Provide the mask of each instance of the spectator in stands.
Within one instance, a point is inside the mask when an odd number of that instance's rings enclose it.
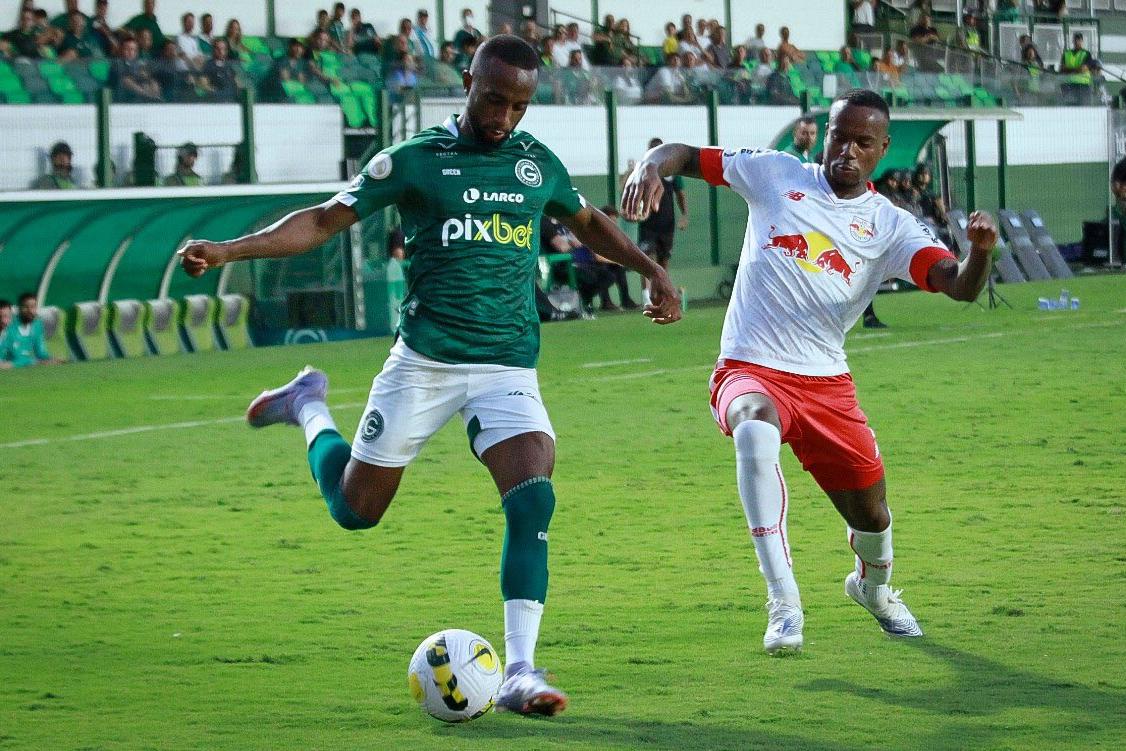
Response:
[[[198,70],[204,65],[204,57],[202,52],[199,38],[195,33],[195,17],[192,12],[184,13],[181,19],[182,29],[181,33],[177,36],[175,41],[179,57],[182,63],[181,70]]]
[[[618,70],[614,73],[611,83],[611,87],[616,93],[620,101],[627,104],[636,104],[642,100],[644,93],[638,69],[632,57],[626,57],[622,61]]]
[[[88,26],[89,33],[99,45],[105,57],[112,57],[118,54],[118,38],[108,20],[108,0],[98,0],[95,4],[95,12]]]
[[[7,327],[0,339],[0,369],[18,368],[39,364],[59,364],[61,361],[51,357],[46,345],[42,322],[38,317],[38,302],[35,295],[29,292],[20,295],[18,300],[19,312],[18,318]]]
[[[561,83],[565,103],[579,105],[594,104],[598,102],[595,96],[596,81],[593,75],[583,67],[583,56],[581,51],[576,50],[571,52],[567,68],[564,69]]]
[[[569,65],[572,51],[576,51],[580,52],[583,68],[589,69],[590,65],[583,50],[580,39],[579,32],[579,27],[577,23],[572,22],[566,26],[565,37],[562,46],[565,53],[565,59]],[[558,51],[555,58],[558,60]]]
[[[331,59],[330,48],[331,44],[327,30],[320,29],[313,32],[309,38],[309,46],[306,53],[306,67],[308,75],[319,80],[326,86],[330,87],[340,82],[339,78],[335,75],[336,69],[331,66]],[[398,37],[395,41],[401,41]]]
[[[1035,0],[1035,7],[1037,12],[1041,14],[1049,14],[1057,18],[1062,19],[1067,16],[1068,10],[1066,0]]]
[[[874,65],[874,69],[883,79],[889,86],[897,86],[900,81],[900,73],[902,66],[897,64],[898,60],[897,56],[894,50],[889,47],[885,49],[883,55]]]
[[[171,38],[166,38],[158,56],[151,64],[151,70],[154,80],[158,83],[163,100],[169,102],[186,100],[188,92],[192,90],[193,82],[184,65],[184,61],[179,57],[180,51],[176,41]]]
[[[308,79],[307,63],[305,59],[305,49],[300,39],[295,37],[288,40],[286,55],[274,63],[271,79],[271,87],[274,98],[278,101],[285,101],[287,97],[283,83],[289,81],[295,81],[304,85]]]
[[[711,33],[710,37],[711,45],[708,51],[708,61],[717,68],[724,69],[730,67],[732,56],[726,34],[726,29],[721,26],[717,26]]]
[[[520,38],[526,42],[536,50],[540,49],[542,45],[542,40],[540,31],[538,25],[534,19],[525,19],[521,26]]]
[[[163,101],[159,85],[153,77],[147,62],[139,59],[138,55],[139,49],[136,37],[126,37],[120,46],[121,56],[113,61],[109,82],[114,92],[114,100],[125,103],[150,102]]]
[[[758,92],[766,95],[769,80],[776,70],[773,64],[773,51],[769,48],[759,49],[758,60],[753,72],[752,85]]]
[[[816,146],[818,131],[817,121],[814,117],[806,115],[799,118],[792,131],[792,143],[782,151],[797,157],[803,164],[815,161],[813,152]]]
[[[50,26],[64,33],[70,27],[69,16],[76,11],[80,13],[78,0],[65,0],[64,7],[64,11],[50,20]],[[85,14],[81,14],[87,26],[90,20]]]
[[[308,36],[310,37],[318,31],[323,31],[328,32],[331,25],[331,21],[329,13],[326,9],[319,9],[316,14],[314,27],[310,32]]]
[[[739,45],[734,50],[731,64],[725,75],[725,79],[732,88],[733,98],[733,104],[749,104],[754,98],[755,93],[752,86],[754,66],[753,62],[748,57],[747,50],[744,45]]]
[[[361,10],[357,8],[353,8],[350,13],[350,23],[345,41],[345,50],[355,54],[380,54],[382,43],[373,25],[363,20]]]
[[[244,151],[241,145],[235,148],[231,163],[228,170],[224,172],[220,179],[220,184],[225,185],[229,185],[242,184],[250,182],[245,174],[244,161]]]
[[[960,38],[956,38],[956,43],[951,45],[955,47],[979,54],[985,54],[985,49],[982,42],[981,32],[978,26],[978,16],[971,10],[966,10],[963,16],[963,26],[956,31],[960,33]]]
[[[418,84],[417,65],[415,57],[408,52],[400,52],[398,59],[394,62],[386,79],[386,86],[391,93],[394,101],[401,101],[403,91],[416,88]]]
[[[892,61],[900,74],[909,68],[915,66],[915,62],[912,57],[910,49],[906,40],[901,39],[896,42],[893,54]]]
[[[453,43],[446,41],[440,47],[438,63],[432,67],[432,76],[435,84],[454,90],[450,93],[460,93],[463,83],[462,70],[456,66],[456,55]]]
[[[417,40],[418,53],[425,59],[433,59],[437,57],[437,48],[434,36],[429,27],[429,12],[425,9],[420,9],[417,13],[417,20],[414,27],[414,33]]]
[[[921,210],[921,215],[936,231],[943,240],[948,242],[947,216],[945,204],[942,198],[934,193],[932,189],[932,175],[929,167],[924,163],[919,163],[913,172],[912,180],[917,202]]]
[[[6,299],[0,299],[0,337],[2,337],[7,328],[11,324],[13,317],[13,310],[12,303]]]
[[[477,38],[469,38],[465,40],[463,50],[456,56],[455,65],[459,70],[467,70],[470,68],[479,43]]]
[[[677,54],[679,46],[679,41],[675,24],[669,21],[665,26],[665,37],[661,47],[663,55]]]
[[[645,100],[650,103],[681,104],[692,102],[692,95],[688,85],[688,81],[681,67],[681,61],[678,54],[670,54],[665,56],[665,64],[650,80],[645,89]]]
[[[614,64],[611,57],[611,37],[616,22],[613,14],[607,14],[604,18],[602,23],[593,25],[591,37],[592,49],[590,55],[590,62],[596,66],[609,66]]]
[[[138,58],[147,61],[151,61],[159,50],[154,45],[154,39],[150,30],[146,29],[140,29],[136,34],[138,46]]]
[[[637,63],[639,59],[640,50],[633,37],[628,19],[622,17],[617,22],[611,34],[611,59],[614,65],[621,65],[627,58]]]
[[[1028,60],[1027,50],[1031,48],[1034,54],[1036,63],[1041,69],[1045,68],[1044,63],[1036,46],[1033,42],[1031,35],[1023,34],[1019,38],[1019,44],[1021,51],[1021,56],[1020,58],[1023,62]]]
[[[214,102],[227,103],[236,102],[240,87],[235,63],[229,59],[226,40],[216,40],[213,45],[213,57],[205,63],[198,79],[200,87],[209,95],[209,99]]]
[[[697,58],[702,59],[704,56],[703,49],[693,29],[690,28],[681,32],[678,49],[678,53],[682,56],[688,53],[692,53]]]
[[[843,45],[839,50],[840,60],[837,64],[835,69],[839,70],[842,66],[846,66],[854,71],[858,71],[862,70],[861,66],[856,59],[852,48],[847,45]]]
[[[464,53],[467,45],[467,41],[473,39],[478,46],[483,38],[482,34],[474,25],[474,18],[473,11],[469,8],[464,8],[461,12],[461,26],[455,35],[453,41],[455,48],[458,53]]]
[[[790,31],[788,27],[782,26],[779,32],[781,41],[777,50],[777,55],[780,65],[784,55],[789,63],[797,63],[804,62],[806,58],[805,53],[793,44],[790,40]]]
[[[1023,48],[1021,62],[1028,74],[1027,78],[1017,77],[1012,78],[1015,92],[1019,95],[1025,95],[1036,99],[1041,92],[1041,77],[1044,71],[1042,61],[1034,45],[1030,44]]]
[[[1116,163],[1112,170],[1111,179],[1111,191],[1116,200],[1115,209],[1119,218],[1126,214],[1126,157]]]
[[[333,7],[333,13],[327,29],[329,33],[331,48],[338,52],[347,52],[350,48],[347,43],[348,28],[345,23],[346,7],[343,2],[336,2]]]
[[[33,9],[23,9],[20,14],[18,27],[4,34],[2,38],[6,48],[6,53],[16,57],[23,57],[35,59],[41,57],[40,44],[41,33],[36,30],[35,16]]]
[[[697,43],[701,51],[700,55],[701,59],[711,46],[709,22],[704,18],[700,18],[696,20],[696,26],[694,35]]]
[[[33,13],[35,21],[35,30],[41,47],[54,47],[61,41],[62,31],[51,26],[49,22],[48,15],[46,11],[42,9],[34,9]]]
[[[237,19],[233,18],[228,21],[224,36],[227,48],[227,56],[232,59],[240,60],[246,62],[252,59],[253,55],[243,42],[243,34],[240,23]],[[211,57],[214,59],[214,49]],[[213,41],[213,48],[217,45]]]
[[[96,40],[86,33],[86,17],[78,11],[70,13],[68,29],[57,50],[57,58],[62,62],[67,62],[79,59],[88,59],[100,54],[100,48]]]
[[[875,31],[876,9],[877,11],[878,0],[848,0],[852,9],[852,31],[862,33],[871,33]]]
[[[760,59],[759,51],[768,48],[765,39],[765,25],[759,22],[755,27],[755,34],[744,43],[747,50],[748,57],[753,60]]]
[[[174,172],[165,177],[162,184],[166,187],[197,187],[203,185],[202,177],[193,169],[198,157],[198,147],[193,142],[186,142],[177,149],[176,160],[176,166]],[[218,50],[222,40],[217,40],[216,51]]]
[[[408,18],[401,18],[399,25],[398,34],[388,39],[389,43],[384,46],[384,52],[390,64],[397,60],[400,53],[404,50],[413,55],[418,54],[418,45],[414,30],[413,22]]]
[[[70,146],[64,141],[54,143],[49,153],[51,172],[42,176],[32,185],[32,189],[75,189],[79,187],[73,178],[73,168],[72,163],[73,153]]]
[[[1000,23],[1010,23],[1018,21],[1020,18],[1021,12],[1020,8],[1021,0],[998,0],[993,18]]]
[[[683,38],[685,32],[692,31],[694,34],[693,19],[692,14],[683,14],[681,20],[681,25],[678,34],[678,38]]]
[[[557,25],[553,31],[552,37],[553,41],[551,52],[552,53],[553,67],[560,68],[566,68],[569,62],[569,47],[567,43],[566,30],[562,25]]]
[[[789,77],[789,72],[792,66],[790,59],[787,55],[781,54],[778,58],[777,66],[768,77],[766,83],[766,96],[769,103],[774,104],[794,105],[800,103],[793,91]]]
[[[197,37],[199,41],[201,56],[208,57],[212,54],[214,35],[214,19],[212,13],[204,13],[200,18],[200,32]]]
[[[165,36],[160,29],[155,12],[156,0],[143,0],[141,13],[128,20],[123,28],[133,32],[139,36],[141,30],[146,29],[151,33],[152,45],[162,45]]]
[[[1084,37],[1082,33],[1074,33],[1073,38],[1073,48],[1063,51],[1059,67],[1059,72],[1067,76],[1065,81],[1061,86],[1061,92],[1065,104],[1077,105],[1090,103],[1093,79],[1092,72],[1092,57],[1090,53],[1084,46]]]
[[[930,14],[920,14],[919,22],[909,30],[909,36],[912,43],[921,46],[935,45],[941,41],[937,30],[933,25]],[[919,53],[919,69],[928,72],[935,72],[941,69],[935,54],[925,54]]]

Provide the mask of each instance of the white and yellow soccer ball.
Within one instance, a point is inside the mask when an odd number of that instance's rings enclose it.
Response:
[[[423,641],[414,652],[408,670],[408,684],[413,699],[432,717],[448,723],[466,722],[478,718],[491,710],[503,679],[501,662],[494,648],[486,639],[470,631],[459,629],[447,629],[434,634]]]

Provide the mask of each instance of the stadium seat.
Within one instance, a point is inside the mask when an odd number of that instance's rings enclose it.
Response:
[[[177,321],[180,313],[180,304],[175,300],[166,298],[145,301],[143,327],[148,338],[151,351],[157,355],[167,355],[185,351],[179,334]]]
[[[108,79],[110,71],[110,61],[103,59],[94,59],[89,62],[88,68],[90,76],[101,83],[105,83]]]
[[[207,295],[189,295],[184,298],[178,322],[180,326],[182,336],[192,352],[212,351],[218,349],[213,325],[215,317],[217,302],[214,298]]]
[[[248,298],[242,295],[228,294],[219,297],[216,312],[215,324],[225,349],[245,349],[253,346],[249,334],[248,324],[250,303]]]
[[[68,325],[68,333],[76,353],[81,360],[102,360],[112,357],[106,327],[105,307],[99,302],[81,302],[74,305]]]
[[[66,340],[67,316],[65,311],[55,306],[44,306],[39,309],[38,314],[43,326],[44,339],[48,352],[52,358],[67,361],[75,358]]]
[[[254,55],[264,55],[271,56],[271,49],[263,38],[254,36],[244,36],[242,41],[246,49]]]
[[[1073,274],[1038,212],[1034,210],[1027,210],[1021,213],[1031,238],[1047,268],[1054,278],[1064,279],[1072,278]]]
[[[126,358],[135,357],[149,354],[149,350],[146,344],[142,322],[144,315],[144,306],[138,300],[119,300],[110,303],[108,328],[111,340],[119,355]]]

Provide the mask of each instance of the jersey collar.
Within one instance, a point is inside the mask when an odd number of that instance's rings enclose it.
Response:
[[[443,127],[453,136],[460,141],[462,140],[460,129],[458,125],[458,119],[459,115],[455,113],[450,115],[443,123]],[[519,134],[523,134],[518,130],[513,130],[505,140],[510,141]],[[527,145],[524,146],[525,150],[531,145],[531,141],[526,141]]]
[[[824,172],[824,168],[820,165],[816,165],[815,170],[818,184],[829,199],[834,203],[845,206],[854,206],[863,204],[870,200],[874,195],[878,195],[874,185],[869,181],[867,184],[867,190],[858,197],[850,199],[843,199],[836,195],[827,181]]]

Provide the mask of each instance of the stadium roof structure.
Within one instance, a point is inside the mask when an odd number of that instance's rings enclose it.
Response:
[[[964,107],[960,108],[892,108],[889,129],[891,140],[887,155],[880,162],[875,178],[890,170],[913,169],[918,162],[919,156],[928,144],[946,125],[956,122],[964,123],[966,130],[966,192],[968,208],[974,210],[976,199],[974,182],[976,169],[975,149],[970,146],[975,143],[975,126],[978,121],[994,122],[998,129],[998,177],[999,207],[1005,208],[1005,189],[1006,154],[1005,124],[1009,121],[1019,121],[1024,118],[1019,112],[1005,107]],[[795,118],[775,138],[771,148],[782,150],[791,145]],[[828,110],[814,110],[807,113],[818,121],[819,133],[824,134],[828,118]],[[943,179],[947,179],[946,166],[943,162]]]

